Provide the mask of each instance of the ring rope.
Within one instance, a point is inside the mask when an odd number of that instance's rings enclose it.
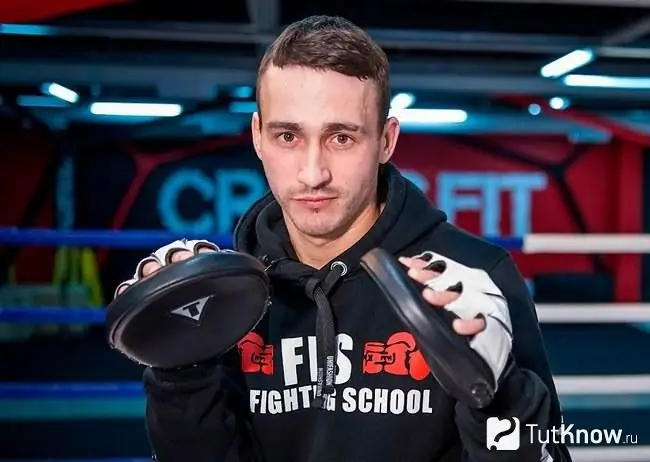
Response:
[[[650,235],[646,234],[530,234],[523,237],[522,250],[528,254],[542,253],[549,254],[641,254],[650,253]]]
[[[11,382],[0,383],[0,399],[22,399],[26,400],[41,399],[65,399],[72,398],[83,399],[87,398],[110,399],[140,398],[144,396],[143,384],[139,382],[131,382],[125,381],[123,382]]]
[[[625,447],[618,445],[614,447],[605,447],[601,446],[595,447],[573,447],[569,448],[571,454],[574,462],[648,462],[650,459],[650,446],[639,446]]]
[[[108,247],[118,249],[150,249],[162,246],[179,239],[184,239],[210,240],[219,246],[228,248],[233,246],[233,235],[224,235],[205,233],[194,233],[190,232],[178,233],[156,230],[94,230],[90,229],[64,230],[40,228],[0,228],[0,245],[21,246],[55,246],[78,247]],[[524,241],[520,238],[506,238],[487,238],[492,242],[505,248],[513,250],[520,250]]]
[[[617,446],[612,448],[606,447],[587,448],[581,447],[571,447],[570,452],[574,462],[648,462],[650,459],[650,446],[623,447]],[[107,458],[99,459],[56,459],[34,460],[30,459],[29,462],[151,462],[151,458]],[[20,460],[0,459],[0,462],[25,462],[25,460]]]
[[[139,382],[32,382],[1,382],[0,387],[0,399],[73,398],[137,398],[143,396],[143,385]],[[632,375],[587,375],[579,376],[563,375],[554,377],[555,385],[561,395],[581,396],[594,395],[650,395],[650,374],[634,374]]]
[[[0,462],[152,462],[152,460],[149,456],[149,458],[112,458],[90,459],[72,459],[68,458],[62,459],[45,459],[41,460],[35,459],[31,459],[27,460],[23,459],[19,460],[7,459],[0,459]]]
[[[146,230],[61,230],[38,228],[0,228],[0,245],[23,246],[57,246],[80,247],[107,247],[117,249],[151,249],[162,246],[179,239],[207,239],[222,247],[231,247],[233,242],[232,236],[220,235],[212,235],[208,233],[197,234],[189,232],[180,234],[166,231]]]
[[[627,394],[650,395],[650,375],[635,374],[633,375],[595,375],[575,376],[563,375],[554,377],[555,384],[560,395],[618,395]]]
[[[0,245],[25,246],[69,246],[92,247],[105,247],[125,249],[149,249],[165,245],[175,240],[182,239],[207,239],[223,247],[231,247],[233,242],[233,235],[212,235],[208,233],[177,233],[155,230],[94,230],[90,229],[64,230],[37,228],[0,228]],[[523,243],[523,239],[518,237],[495,237],[486,239],[509,250],[521,250]]]
[[[0,384],[0,399],[25,399],[54,398],[58,399],[77,398],[140,398],[144,396],[143,386],[141,382],[4,382]],[[650,395],[650,375],[637,374],[639,375],[615,375],[555,376],[554,380],[559,394],[576,396],[595,395]]]
[[[567,323],[578,324],[601,323],[639,323],[650,322],[650,304],[638,303],[604,303],[600,304],[541,304],[537,305],[537,311],[540,323]]]
[[[536,307],[540,323],[561,323],[584,324],[603,323],[618,324],[650,322],[650,304],[614,304],[541,304]],[[0,307],[0,323],[45,324],[101,324],[105,322],[106,309],[95,307],[56,307],[44,306],[42,307]]]
[[[192,239],[208,239],[224,247],[232,247],[232,236],[189,233],[178,233],[154,230],[59,230],[36,228],[0,228],[0,245],[20,245],[106,247],[119,248],[146,249],[167,244],[172,241],[183,238]],[[510,250],[520,250],[528,254],[542,253],[549,254],[629,254],[650,253],[650,235],[644,234],[531,234],[521,237],[484,237],[489,241]]]

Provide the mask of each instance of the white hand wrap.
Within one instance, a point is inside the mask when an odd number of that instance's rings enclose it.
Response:
[[[126,286],[128,287],[139,281],[143,276],[143,270],[145,265],[150,262],[156,262],[161,266],[165,266],[172,262],[172,257],[175,252],[180,251],[189,251],[196,255],[202,249],[206,248],[218,252],[233,252],[230,250],[220,249],[217,245],[209,241],[203,240],[188,240],[184,239],[177,240],[156,250],[149,256],[143,259],[137,264],[133,277],[119,284],[114,293],[115,298],[121,289]]]
[[[415,257],[429,262],[427,267],[444,267],[440,275],[426,282],[427,286],[435,291],[445,291],[461,284],[460,298],[443,307],[464,319],[472,319],[480,316],[486,320],[486,328],[471,339],[470,345],[486,362],[493,372],[497,384],[508,362],[513,340],[510,316],[507,302],[501,291],[484,270],[468,267],[442,255],[427,251]]]

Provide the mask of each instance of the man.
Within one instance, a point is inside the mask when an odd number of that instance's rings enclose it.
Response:
[[[174,371],[146,369],[144,379],[147,396],[147,429],[155,455],[162,462],[266,461],[271,462],[411,462],[570,461],[566,447],[529,441],[527,424],[544,429],[561,425],[561,414],[534,309],[525,284],[507,252],[459,230],[389,163],[399,135],[399,122],[388,115],[390,95],[387,56],[361,29],[341,18],[317,16],[290,25],[270,47],[260,65],[257,87],[259,110],[252,118],[253,141],[272,192],[254,204],[241,220],[235,232],[236,249],[263,259],[274,289],[269,310],[262,322],[230,351],[212,362]],[[399,257],[413,279],[426,286],[422,295],[435,308],[455,305],[473,310],[482,316],[462,316],[453,324],[457,334],[470,336],[475,347],[499,359],[488,361],[500,384],[494,401],[485,409],[469,409],[441,388],[423,358],[413,337],[389,308],[388,303],[360,266],[361,255],[378,246]],[[210,242],[176,242],[159,250],[139,264],[136,278],[120,286],[118,293],[167,262],[186,259],[197,252],[219,250]],[[488,417],[520,418],[521,443],[518,451],[492,451],[485,432]],[[327,349],[336,351],[335,389],[316,394],[317,371]],[[498,305],[496,299],[471,288],[480,273],[504,295],[502,326],[483,309]],[[515,367],[506,375],[504,357],[513,356]],[[428,255],[445,264],[437,266],[415,255]],[[472,307],[466,296],[483,296]],[[459,282],[464,289],[446,290]]]

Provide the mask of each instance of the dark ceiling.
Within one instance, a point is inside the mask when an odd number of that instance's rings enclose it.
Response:
[[[314,14],[341,15],[366,28],[409,29],[425,29],[429,30],[503,32],[529,34],[573,35],[591,38],[605,35],[638,20],[640,16],[648,13],[647,7],[621,6],[616,5],[642,5],[642,1],[630,2],[612,0],[608,2],[589,1],[537,2],[433,0],[427,6],[424,1],[412,0],[385,2],[380,7],[377,1],[367,0],[313,0],[309,2],[294,0],[268,1],[276,10],[277,24],[281,26]],[[60,23],[89,20],[114,21],[131,21],[140,19],[149,21],[172,22],[247,24],[254,22],[247,1],[221,2],[205,2],[198,0],[164,3],[158,0],[139,0],[74,14],[54,21]]]
[[[204,114],[206,110],[227,112],[233,100],[231,89],[253,84],[260,53],[286,24],[312,14],[342,15],[367,29],[386,50],[391,60],[394,91],[412,91],[421,107],[457,107],[494,117],[506,116],[493,124],[493,129],[509,128],[523,109],[503,102],[502,95],[524,95],[546,101],[555,95],[569,99],[573,108],[609,115],[645,126],[645,111],[650,112],[650,82],[643,88],[572,87],[540,75],[540,67],[574,50],[588,48],[594,50],[596,58],[575,73],[615,77],[643,77],[650,80],[650,0],[480,0],[393,1],[349,0],[243,0],[227,2],[136,0],[51,18],[3,25],[1,31],[0,92],[5,102],[14,102],[18,96],[37,95],[43,82],[51,80],[75,89],[82,98],[75,107],[30,109],[54,124],[66,125],[68,120],[87,121],[79,105],[97,99],[171,100],[181,102],[191,113]],[[209,131],[206,120],[194,119],[204,132]]]

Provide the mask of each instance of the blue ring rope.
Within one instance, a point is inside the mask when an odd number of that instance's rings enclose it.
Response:
[[[23,324],[85,324],[97,325],[105,323],[106,313],[106,309],[97,307],[47,307],[0,307],[0,323]]]
[[[56,399],[66,400],[75,399],[122,400],[128,399],[139,400],[145,399],[145,395],[143,383],[139,381],[123,381],[121,382],[0,382],[0,401],[19,400],[31,401],[41,399],[47,400]],[[623,396],[628,400],[634,400],[633,404],[638,407],[641,403],[647,408],[650,391],[647,393],[636,393],[630,394],[622,391],[619,395],[603,395],[561,396],[563,400],[583,401],[580,407],[585,408],[593,407],[593,403],[586,402],[601,398],[607,407],[619,396]]]
[[[173,241],[184,238],[209,240],[222,247],[227,248],[232,247],[232,236],[190,233],[179,234],[165,231],[149,230],[59,230],[32,228],[0,228],[0,245],[41,246],[102,247],[125,249],[152,249],[168,244]]]
[[[28,400],[37,399],[67,399],[71,398],[100,399],[119,399],[136,398],[140,399],[144,397],[144,391],[142,382],[63,382],[53,383],[31,382],[1,382],[0,387],[0,399],[24,399]]]
[[[232,248],[233,240],[231,235],[212,235],[208,233],[174,233],[165,231],[151,230],[60,230],[33,228],[0,228],[0,245],[43,246],[98,247],[105,247],[125,249],[154,249],[181,238],[194,239],[207,239],[224,248]],[[521,250],[523,246],[523,238],[517,237],[498,237],[490,238],[486,237],[487,240],[508,250]]]
[[[151,456],[148,458],[108,458],[86,459],[88,458],[80,459],[65,458],[57,459],[22,459],[18,460],[10,459],[0,459],[0,462],[152,462]]]
[[[0,459],[0,462],[152,462],[152,460],[149,456],[149,458],[109,458],[87,459],[72,459],[68,458],[60,459],[22,459],[18,460],[8,459]]]

